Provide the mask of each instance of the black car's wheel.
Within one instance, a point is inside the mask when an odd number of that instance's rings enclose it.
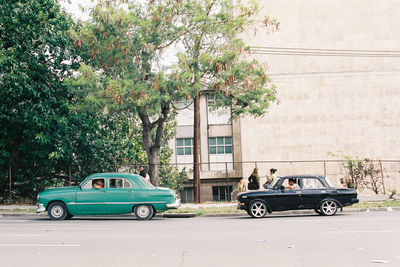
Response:
[[[255,201],[250,205],[249,209],[249,213],[252,217],[257,218],[261,218],[265,216],[267,212],[267,206],[264,202],[260,201]]]
[[[60,202],[57,201],[50,204],[48,208],[48,214],[51,220],[62,220],[66,219],[68,215],[68,211],[67,208],[64,203]]]
[[[315,212],[320,215],[323,215],[320,210],[316,209],[314,209]]]
[[[148,220],[152,218],[154,213],[152,206],[148,205],[136,205],[134,209],[135,216],[140,220]]]
[[[252,216],[250,209],[247,209],[246,211],[250,217],[251,216]]]
[[[321,203],[320,210],[322,214],[323,215],[330,216],[335,215],[338,209],[338,206],[336,202],[332,200],[325,200]]]

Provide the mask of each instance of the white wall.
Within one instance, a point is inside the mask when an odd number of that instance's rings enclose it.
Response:
[[[279,104],[275,103],[271,108],[269,114],[260,119],[245,118],[241,120],[242,148],[243,161],[258,160],[306,160],[331,158],[326,153],[342,150],[344,154],[354,156],[387,159],[400,159],[400,58],[362,57],[329,57],[256,55],[259,61],[267,63],[273,82],[277,85]],[[317,48],[383,50],[400,50],[400,1],[390,0],[358,0],[354,1],[336,0],[309,0],[305,1],[287,0],[275,1],[269,0],[262,3],[264,7],[260,17],[267,14],[280,20],[280,30],[270,35],[250,35],[245,38],[251,46],[261,46]],[[288,163],[280,170],[280,174],[293,172]],[[309,173],[310,169],[296,165],[296,172]],[[243,164],[244,174],[250,173],[253,166]],[[393,172],[389,178],[393,180],[399,178],[398,173]],[[319,166],[315,170],[321,173],[323,169]],[[263,172],[272,167],[265,165]]]

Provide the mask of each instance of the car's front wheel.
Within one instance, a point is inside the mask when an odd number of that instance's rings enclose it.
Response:
[[[323,215],[321,211],[317,209],[314,209],[315,212],[320,215]]]
[[[267,206],[264,202],[260,201],[254,201],[250,206],[249,208],[249,212],[248,212],[252,217],[257,218],[261,218],[265,216],[267,212]]]
[[[68,216],[68,212],[67,208],[64,203],[60,202],[57,201],[50,204],[48,208],[48,214],[51,220],[63,220]]]
[[[148,220],[152,218],[154,213],[154,212],[153,208],[149,205],[136,205],[134,209],[135,216],[140,220]]]
[[[320,211],[322,214],[323,215],[330,216],[335,215],[338,209],[338,206],[336,202],[332,200],[325,200],[321,203],[320,207]]]

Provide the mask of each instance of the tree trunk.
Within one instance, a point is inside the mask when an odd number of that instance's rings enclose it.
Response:
[[[148,154],[149,162],[149,174],[151,181],[154,186],[158,186],[160,185],[159,170],[160,165],[159,164],[159,157],[158,153],[159,149],[155,150],[151,149],[150,154],[149,156]]]
[[[150,120],[148,117],[145,113],[139,112],[139,116],[142,122],[142,128],[143,126],[142,132],[143,144],[148,158],[149,164],[149,174],[151,183],[155,186],[159,186],[159,162],[158,153],[159,149],[156,148],[152,139],[151,130],[152,132],[152,123],[151,125]]]
[[[142,122],[142,126],[143,128],[142,132],[143,142],[149,162],[149,174],[151,183],[155,186],[159,186],[160,183],[159,170],[160,165],[158,152],[159,153],[163,139],[163,134],[170,112],[170,105],[171,104],[167,103],[162,106],[162,111],[160,117],[156,121],[152,123],[148,115],[143,111],[138,112],[140,118]],[[156,128],[155,140],[153,142],[152,133],[152,128]]]

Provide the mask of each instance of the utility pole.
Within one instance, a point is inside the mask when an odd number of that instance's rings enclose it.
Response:
[[[11,204],[12,201],[12,172],[11,165],[9,165],[8,175],[9,177],[9,200]]]
[[[200,181],[199,160],[199,93],[197,93],[194,99],[194,138],[193,159],[193,178],[195,198],[195,203],[200,203]]]
[[[68,169],[69,184],[70,187],[72,184],[72,175],[71,168],[71,164],[69,164]]]

